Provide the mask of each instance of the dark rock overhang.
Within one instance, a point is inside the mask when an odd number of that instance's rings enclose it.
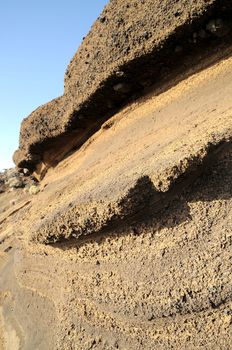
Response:
[[[153,85],[159,85],[183,72],[198,63],[206,56],[231,42],[232,16],[232,1],[224,0],[173,1],[169,0],[122,1],[111,0],[95,23],[70,63],[65,76],[65,88],[64,95],[39,108],[23,121],[21,127],[19,148],[14,155],[14,160],[18,167],[28,167],[31,171],[35,170],[41,178],[48,168],[55,165],[71,151],[79,147],[111,116],[122,106],[146,92]]]

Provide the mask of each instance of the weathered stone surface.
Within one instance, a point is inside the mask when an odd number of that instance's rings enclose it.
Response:
[[[65,76],[65,88],[64,95],[39,108],[23,121],[21,128],[19,149],[14,156],[15,163],[21,167],[26,166],[36,170],[39,175],[44,174],[49,166],[55,165],[72,149],[79,146],[121,105],[127,102],[129,97],[133,98],[135,93],[141,93],[144,88],[154,83],[158,83],[183,60],[182,66],[191,66],[202,57],[192,58],[196,53],[196,47],[201,46],[201,56],[208,51],[218,37],[219,32],[230,36],[232,1],[222,0],[199,0],[195,1],[159,0],[137,1],[111,0],[92,28],[68,66]],[[200,31],[201,35],[193,38],[195,31]],[[184,48],[181,51],[174,49],[178,47]],[[206,31],[206,37],[202,35],[202,31]],[[187,57],[192,54],[191,60]]]
[[[54,169],[50,169],[40,185],[41,191],[35,196],[30,196],[22,191],[0,195],[2,210],[0,214],[0,321],[0,344],[14,344],[15,349],[27,350],[36,348],[40,350],[66,349],[95,350],[191,349],[222,350],[229,349],[232,341],[232,281],[231,277],[232,241],[232,189],[231,185],[232,169],[232,61],[231,50],[226,50],[224,59],[176,83],[173,87],[154,91],[148,96],[140,99],[109,119],[95,135],[78,150],[64,160]],[[14,200],[16,204],[9,206],[9,200]]]
[[[31,168],[35,167],[39,178],[47,171],[39,186],[39,192],[34,196],[29,194],[31,176],[25,176],[26,187],[12,192],[4,187],[0,197],[0,348],[13,350],[73,350],[155,350],[221,350],[230,349],[232,342],[232,185],[232,46],[230,42],[229,1],[172,1],[154,2],[141,0],[134,9],[135,2],[112,1],[96,23],[69,67],[64,96],[39,109],[23,124],[22,131],[28,138],[41,136],[42,143],[35,143],[29,153],[22,147],[19,152]],[[175,18],[199,19],[199,24],[184,28],[189,47],[183,39],[183,27],[178,41],[172,39],[168,58],[176,65],[166,80],[161,80],[141,97],[132,102],[129,93],[134,90],[133,82],[127,80],[128,70],[117,67],[107,95],[107,83],[102,84],[104,105],[112,108],[115,93],[129,103],[111,116],[97,118],[99,110],[94,90],[91,109],[81,107],[76,117],[82,124],[83,129],[73,128],[76,122],[70,123],[69,114],[63,114],[63,108],[72,112],[80,102],[86,100],[89,89],[84,80],[99,63],[89,56],[88,69],[84,69],[78,59],[86,51],[100,46],[101,41],[94,42],[94,31],[97,27],[101,39],[101,26],[123,28],[128,24],[137,27],[142,5],[157,12],[157,18],[166,14],[167,18],[157,25],[157,36],[169,34],[161,33],[162,23],[177,25]],[[75,81],[85,88],[75,106],[78,91]],[[22,176],[14,169],[7,173],[12,179]],[[147,54],[150,46],[141,48],[149,62],[155,62]],[[149,41],[149,30],[145,26],[142,37]],[[5,173],[0,175],[0,185],[5,185]],[[127,16],[126,11],[130,11],[130,22],[122,23]],[[60,129],[56,127],[55,114],[60,111],[58,120]],[[117,12],[113,21],[107,9]],[[64,158],[70,147],[79,147]],[[41,133],[30,134],[31,125]],[[150,12],[151,26],[155,24],[154,14]],[[64,157],[54,169],[48,166],[57,162]],[[39,120],[45,120],[45,124],[37,128]],[[108,50],[102,41],[101,52]],[[97,74],[92,87],[97,89]],[[87,110],[94,113],[88,121]],[[105,75],[111,74],[110,62]],[[205,8],[204,19],[198,16]],[[65,120],[71,129],[66,133]],[[48,136],[49,129],[53,134],[53,141]],[[209,10],[213,3],[220,7]],[[149,85],[146,77],[142,85]],[[72,107],[67,103],[72,96]],[[191,48],[198,43],[196,51]],[[131,69],[132,58],[127,68]],[[83,75],[83,80],[75,66]]]

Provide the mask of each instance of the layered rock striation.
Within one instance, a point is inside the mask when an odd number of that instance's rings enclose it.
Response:
[[[21,175],[17,172],[4,173],[1,178],[0,209],[0,347],[4,349],[77,350],[147,350],[188,349],[221,350],[230,349],[232,341],[232,185],[232,59],[230,1],[145,1],[111,1],[93,27],[70,64],[65,76],[65,95],[41,107],[22,123],[20,147],[15,156],[19,166],[27,166],[41,179],[39,185],[27,174]],[[39,189],[36,193],[8,184],[11,175],[26,186],[28,182]]]

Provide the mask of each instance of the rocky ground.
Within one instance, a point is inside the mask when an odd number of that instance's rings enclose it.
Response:
[[[0,193],[5,193],[10,191],[13,192],[17,189],[23,189],[25,193],[26,191],[33,195],[33,192],[39,192],[39,185],[37,180],[30,174],[29,170],[25,168],[23,169],[12,168],[10,169],[6,169],[5,171],[1,172],[0,173]]]

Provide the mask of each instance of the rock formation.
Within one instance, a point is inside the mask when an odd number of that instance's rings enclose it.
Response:
[[[232,341],[232,280],[231,276],[232,242],[232,48],[231,44],[232,22],[232,3],[226,0],[194,1],[155,0],[131,1],[111,0],[92,28],[69,65],[65,77],[65,95],[37,109],[22,123],[19,148],[13,156],[19,168],[26,167],[40,180],[39,191],[9,190],[4,179],[0,196],[1,209],[0,216],[0,345],[5,349],[84,349],[108,350],[199,349],[221,350],[230,349]]]
[[[32,168],[42,177],[48,167],[56,165],[70,150],[80,147],[91,134],[95,132],[104,121],[114,114],[117,109],[151,85],[156,84],[161,85],[163,79],[170,79],[169,75],[174,73],[175,69],[192,67],[220,42],[221,37],[230,39],[232,5],[230,1],[213,0],[183,1],[174,0],[156,1],[150,0],[142,1],[134,0],[130,1],[118,0],[112,0],[95,23],[66,70],[64,95],[39,108],[23,121],[21,129],[19,150],[15,153],[14,160],[18,166]],[[218,23],[210,22],[216,19]]]

